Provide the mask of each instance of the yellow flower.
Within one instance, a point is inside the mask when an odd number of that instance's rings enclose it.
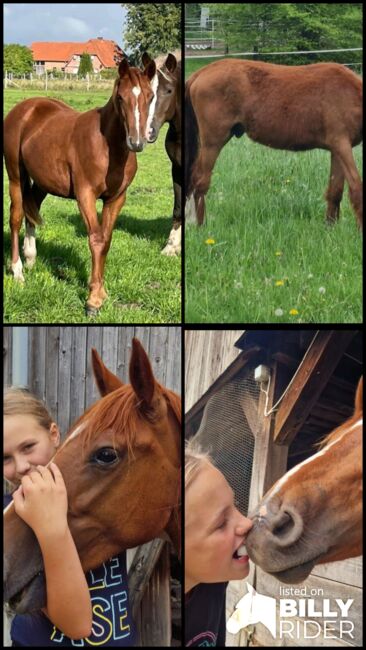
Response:
[[[291,309],[289,313],[291,314],[289,315],[298,315],[298,313],[299,313],[297,309]]]
[[[277,256],[282,256],[283,252],[282,254],[282,251],[276,251],[275,254]]]
[[[215,244],[215,240],[211,238],[208,238],[205,242],[206,244],[211,245]]]
[[[275,286],[284,286],[284,282],[283,280],[279,280],[275,282]]]

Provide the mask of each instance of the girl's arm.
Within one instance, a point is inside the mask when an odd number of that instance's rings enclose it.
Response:
[[[37,472],[32,472],[22,479],[22,485],[13,495],[16,512],[33,530],[37,537],[42,552],[47,586],[47,606],[45,612],[55,626],[72,639],[80,639],[90,635],[92,627],[92,606],[88,587],[76,548],[67,523],[67,493],[61,472],[55,464],[51,462],[50,469],[38,465]]]

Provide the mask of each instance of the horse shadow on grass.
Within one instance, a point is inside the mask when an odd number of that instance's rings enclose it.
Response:
[[[74,251],[65,255],[68,250],[67,242],[44,241],[36,235],[37,256],[48,265],[54,277],[67,281],[73,273],[72,269],[77,269],[78,283],[87,284],[89,280],[90,264],[85,264],[84,260]],[[171,217],[157,217],[151,220],[145,220],[134,217],[127,213],[121,213],[117,218],[114,230],[120,230],[134,236],[147,238],[151,241],[158,241],[168,236],[171,226]],[[88,246],[86,228],[80,213],[60,215],[60,220],[65,219],[74,227],[75,236],[83,238]],[[11,250],[11,244],[10,233],[4,233],[4,259],[6,259],[6,253]],[[10,261],[7,265],[6,271],[11,274]],[[45,227],[47,227],[47,216],[44,220]],[[21,253],[23,264],[25,258]]]
[[[151,241],[158,241],[162,239],[167,238],[171,229],[171,217],[162,216],[147,220],[142,218],[135,217],[130,214],[125,212],[121,212],[116,221],[113,231],[122,231],[134,236],[143,237]],[[86,228],[80,214],[76,213],[67,216],[67,220],[74,228],[76,237],[86,237]],[[100,222],[100,211],[98,213]],[[112,236],[112,246],[113,244],[113,234]]]
[[[37,255],[34,270],[37,270],[37,260],[38,258],[47,265],[48,269],[56,279],[73,282],[73,274],[77,272],[77,281],[80,286],[87,285],[89,278],[90,267],[73,249],[72,253],[69,248],[64,244],[60,244],[55,242],[43,241],[39,238],[36,239]],[[6,253],[9,252],[9,259],[11,246],[10,233],[4,233],[4,259],[6,259]],[[12,276],[10,258],[6,265],[6,272]],[[24,265],[24,257],[21,253],[21,258]],[[25,279],[27,282],[27,275]]]

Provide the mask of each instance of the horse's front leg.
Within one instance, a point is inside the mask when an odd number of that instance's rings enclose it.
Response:
[[[169,235],[168,241],[165,247],[162,251],[162,254],[173,256],[181,253],[181,179],[181,166],[173,162],[172,171],[174,194],[173,222],[171,231]]]
[[[92,190],[88,189],[78,196],[78,203],[79,209],[86,225],[88,236],[92,260],[92,265],[91,274],[89,282],[89,295],[86,304],[86,311],[88,316],[96,315],[107,295],[104,286],[104,280],[103,276],[104,268],[104,258],[103,256],[106,244],[103,234],[102,226],[98,222],[96,207],[96,196]]]

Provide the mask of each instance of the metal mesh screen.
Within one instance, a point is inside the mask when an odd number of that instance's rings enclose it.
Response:
[[[223,474],[235,493],[238,509],[243,515],[247,515],[248,508],[254,446],[255,439],[253,434],[256,430],[258,425],[258,400],[260,391],[259,386],[251,377],[237,377],[229,382],[209,399],[205,407],[200,427],[194,437],[205,450],[209,451],[215,465]]]

